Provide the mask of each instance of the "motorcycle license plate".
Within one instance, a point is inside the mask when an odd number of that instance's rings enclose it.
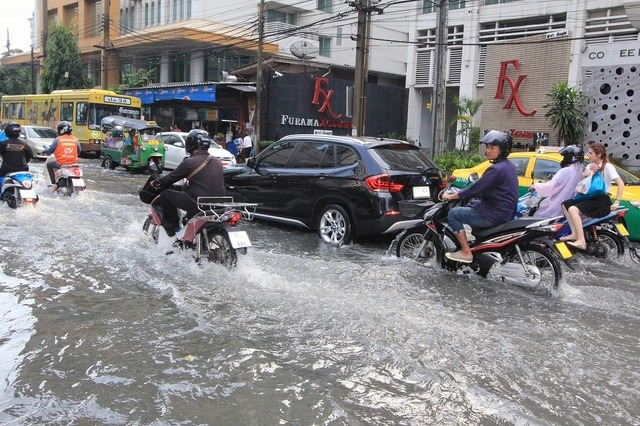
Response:
[[[249,239],[248,234],[244,231],[235,231],[233,232],[229,232],[229,237],[231,244],[234,249],[249,247],[252,245]]]
[[[413,192],[413,197],[414,199],[425,198],[429,198],[430,196],[430,188],[427,186],[417,186],[412,188]]]
[[[23,200],[30,199],[35,199],[38,197],[37,196],[34,190],[28,189],[20,189],[20,196]]]
[[[72,179],[72,183],[74,187],[84,187],[86,186],[84,180],[85,179]]]
[[[617,223],[616,226],[621,236],[626,237],[629,235],[628,231],[624,225],[625,224],[619,223]]]
[[[556,242],[555,246],[558,252],[565,261],[573,256],[571,252],[568,248],[565,242]]]

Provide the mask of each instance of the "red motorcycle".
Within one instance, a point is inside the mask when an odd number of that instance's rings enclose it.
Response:
[[[197,197],[198,212],[190,217],[182,212],[181,222],[183,226],[176,235],[176,241],[174,247],[193,250],[196,263],[200,264],[203,259],[226,266],[231,269],[237,265],[237,254],[247,254],[247,248],[252,245],[247,233],[236,229],[238,222],[242,220],[253,220],[257,203],[234,203],[232,197]],[[158,242],[162,221],[157,207],[160,197],[142,189],[139,193],[142,201],[151,205],[151,210],[143,225],[143,231],[150,234],[154,242]]]

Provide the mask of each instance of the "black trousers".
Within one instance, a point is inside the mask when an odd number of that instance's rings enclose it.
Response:
[[[162,212],[162,223],[165,230],[169,236],[175,235],[176,229],[179,225],[179,217],[177,208],[187,211],[187,213],[193,214],[197,212],[197,204],[189,196],[186,192],[179,191],[171,189],[166,189],[160,193],[160,205]]]

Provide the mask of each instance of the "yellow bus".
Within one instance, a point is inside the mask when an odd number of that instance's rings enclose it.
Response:
[[[82,90],[56,90],[49,94],[25,95],[4,95],[0,101],[2,122],[13,121],[23,125],[38,125],[56,128],[59,121],[64,120],[73,124],[73,135],[79,139],[82,147],[82,153],[100,155],[104,135],[100,130],[100,125],[102,118],[112,115],[117,115],[137,119],[141,119],[141,102],[139,98],[130,96],[117,94],[112,91],[97,89],[86,89]]]

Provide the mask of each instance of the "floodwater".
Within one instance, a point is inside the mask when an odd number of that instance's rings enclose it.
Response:
[[[148,207],[139,201],[136,191],[147,177],[118,170],[103,170],[97,160],[82,160],[89,188],[77,198],[50,195],[41,183],[36,189],[43,195],[37,207],[13,210],[1,205],[0,312],[3,325],[0,337],[0,423],[11,425],[59,424],[230,425],[457,425],[461,424],[540,425],[640,425],[640,295],[636,266],[628,258],[612,263],[580,257],[574,271],[565,270],[564,280],[556,297],[539,296],[519,288],[423,267],[387,255],[388,241],[367,241],[337,249],[321,244],[313,233],[256,222],[240,224],[255,244],[232,272],[214,264],[195,265],[188,252],[165,255],[166,247],[153,245],[140,229]],[[43,163],[34,163],[32,170],[43,183]]]

